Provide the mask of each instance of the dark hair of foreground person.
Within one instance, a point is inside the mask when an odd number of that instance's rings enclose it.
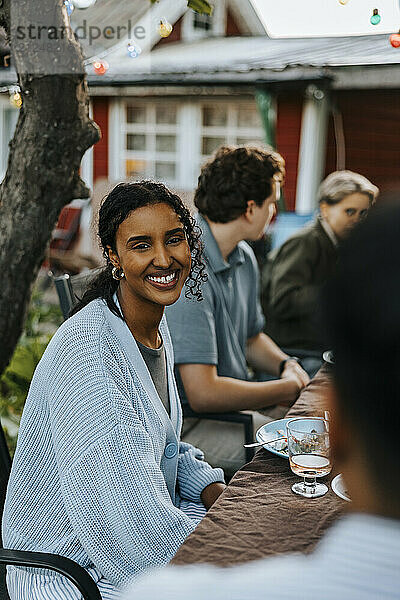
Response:
[[[76,313],[93,300],[97,298],[103,298],[112,312],[122,318],[120,312],[113,299],[120,282],[112,276],[113,265],[109,257],[107,246],[116,252],[116,235],[119,227],[127,218],[132,211],[142,207],[164,203],[172,207],[182,223],[192,256],[192,264],[189,276],[185,283],[186,287],[185,295],[201,300],[202,298],[200,286],[206,277],[205,268],[202,257],[202,245],[200,239],[201,233],[194,220],[178,195],[174,194],[161,183],[145,180],[140,182],[126,183],[120,183],[105,197],[99,210],[98,235],[99,240],[106,262],[106,266],[90,284],[84,295],[71,311],[71,315]]]
[[[341,249],[337,271],[326,287],[323,294],[324,318],[327,325],[328,338],[335,356],[334,377],[337,390],[336,404],[347,422],[352,425],[366,471],[370,476],[380,503],[391,516],[400,516],[398,494],[400,489],[399,472],[400,437],[397,429],[400,424],[400,260],[399,244],[400,240],[400,203],[374,209],[370,217],[358,225]]]

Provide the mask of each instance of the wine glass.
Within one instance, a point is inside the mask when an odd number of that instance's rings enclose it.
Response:
[[[324,484],[316,481],[316,478],[325,476],[330,473],[332,466],[330,458],[330,446],[328,428],[328,422],[322,418],[314,417],[304,418],[291,419],[287,424],[287,436],[289,459],[291,469],[295,474],[303,477],[303,481],[296,483],[292,486],[292,491],[302,496],[309,498],[319,497],[325,495],[329,488]]]

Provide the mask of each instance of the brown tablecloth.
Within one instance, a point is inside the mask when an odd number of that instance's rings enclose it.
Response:
[[[346,503],[338,498],[331,489],[325,496],[314,499],[308,499],[295,495],[291,490],[291,485],[299,479],[291,471],[287,460],[276,456],[261,448],[252,461],[237,472],[227,488],[195,530],[187,539],[178,551],[171,563],[179,565],[206,562],[222,566],[259,559],[270,555],[295,551],[308,552],[313,548],[326,529],[344,509]],[[328,371],[323,368],[302,393],[288,413],[288,416],[323,416],[326,408],[325,394],[329,379]]]

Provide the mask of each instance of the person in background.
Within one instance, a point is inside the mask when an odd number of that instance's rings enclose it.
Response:
[[[331,527],[310,555],[291,555],[268,558],[238,567],[221,569],[208,566],[168,567],[163,571],[149,574],[124,596],[124,600],[162,598],[166,600],[186,600],[189,589],[191,600],[257,600],[264,598],[274,600],[375,600],[379,599],[396,600],[400,599],[400,472],[399,468],[400,386],[400,302],[400,205],[376,209],[371,217],[359,225],[340,250],[339,267],[325,290],[322,303],[328,341],[334,353],[333,378],[329,394],[331,447],[335,469],[343,474],[351,500],[346,514]]]
[[[207,465],[201,451],[180,440],[181,408],[173,372],[173,350],[164,314],[165,306],[177,300],[186,281],[186,293],[198,302],[201,298],[200,285],[204,268],[198,234],[192,218],[179,197],[159,183],[145,181],[118,184],[104,200],[99,212],[99,236],[106,264],[75,308],[74,313],[55,333],[36,369],[25,405],[4,508],[2,540],[5,548],[54,553],[72,559],[85,568],[95,581],[104,600],[118,599],[120,589],[133,577],[152,567],[167,564],[225,487],[223,472]],[[11,600],[78,600],[81,596],[69,581],[57,574],[35,569],[8,567],[7,584]]]
[[[202,168],[194,200],[198,211],[196,221],[202,232],[208,279],[202,286],[203,302],[194,302],[182,296],[176,305],[168,307],[166,313],[174,348],[177,377],[183,401],[187,401],[195,412],[219,412],[252,410],[255,429],[272,419],[272,415],[282,416],[282,410],[265,416],[256,411],[282,405],[285,412],[294,402],[309,379],[297,361],[284,352],[263,332],[264,320],[259,300],[259,272],[254,254],[245,240],[256,240],[260,238],[276,211],[276,201],[284,171],[284,162],[281,156],[271,150],[257,147],[226,147],[220,148]],[[201,420],[188,423],[192,430],[184,437],[195,445],[200,443],[210,464],[223,467],[229,477],[245,462],[240,425]],[[275,377],[275,381],[255,381],[247,366]]]
[[[378,188],[360,174],[345,170],[332,173],[322,182],[318,193],[319,215],[313,223],[303,228],[289,239],[279,248],[271,253],[264,273],[263,308],[266,319],[266,332],[281,346],[294,354],[301,354],[301,350],[309,350],[320,351],[324,349],[322,336],[317,320],[318,309],[317,300],[322,284],[329,278],[336,264],[338,246],[358,222],[366,216],[378,193]]]

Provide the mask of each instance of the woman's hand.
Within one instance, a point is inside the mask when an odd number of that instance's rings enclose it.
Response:
[[[203,490],[201,494],[201,500],[208,511],[225,489],[226,485],[220,482],[215,482],[210,484],[205,488]]]

